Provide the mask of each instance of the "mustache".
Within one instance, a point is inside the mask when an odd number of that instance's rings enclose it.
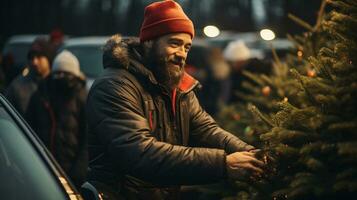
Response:
[[[185,59],[180,58],[176,57],[169,59],[166,61],[174,64],[177,65],[179,65],[181,67],[185,66],[186,62],[185,63]]]

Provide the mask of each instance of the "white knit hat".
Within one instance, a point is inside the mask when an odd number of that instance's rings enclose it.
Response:
[[[52,68],[52,72],[67,72],[72,74],[83,80],[84,78],[85,80],[85,76],[80,70],[80,65],[78,60],[71,52],[67,50],[64,50],[58,54],[55,58],[53,62]]]
[[[238,61],[246,60],[250,58],[251,58],[251,53],[250,51],[243,41],[239,40],[235,41],[233,41],[228,44],[228,45],[224,50],[223,55],[226,60],[235,62]]]

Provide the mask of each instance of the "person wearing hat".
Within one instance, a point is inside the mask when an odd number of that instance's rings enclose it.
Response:
[[[54,60],[52,70],[50,75],[44,82],[40,84],[38,91],[34,93],[30,101],[28,110],[25,115],[26,120],[46,146],[76,186],[78,187],[84,182],[88,164],[87,137],[85,115],[85,104],[87,93],[85,86],[85,77],[81,71],[78,59],[70,51],[64,50],[57,55]]]
[[[245,143],[236,137],[219,127],[215,121],[201,108],[194,91],[200,86],[197,80],[185,73],[184,68],[186,58],[191,46],[194,35],[194,27],[192,22],[186,15],[178,3],[168,0],[153,3],[147,6],[144,13],[144,20],[141,27],[139,38],[122,39],[119,35],[114,35],[108,40],[103,49],[103,63],[104,71],[94,83],[89,92],[86,108],[89,139],[89,151],[90,161],[87,181],[95,186],[104,199],[180,199],[180,185],[186,185],[212,183],[227,178],[241,178],[262,172],[262,162],[255,158],[254,147]]]
[[[37,89],[40,82],[50,74],[50,68],[53,57],[52,55],[53,53],[50,47],[49,41],[44,37],[37,37],[31,45],[27,56],[28,58],[28,73],[23,73],[17,76],[10,84],[5,91],[5,96],[20,114],[22,115],[26,112],[28,105],[30,99],[32,95]]]
[[[244,41],[240,40],[231,41],[223,51],[223,55],[229,64],[231,69],[231,73],[229,79],[229,84],[226,85],[231,94],[228,98],[229,103],[243,102],[245,100],[236,94],[238,92],[241,94],[249,95],[251,91],[243,87],[243,82],[248,82],[253,85],[257,84],[249,78],[244,75],[242,71],[248,71],[252,73],[269,75],[271,72],[271,62],[263,59],[263,52],[253,49],[249,49],[246,45]]]

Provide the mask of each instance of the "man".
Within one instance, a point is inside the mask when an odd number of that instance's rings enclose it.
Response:
[[[27,109],[29,101],[33,93],[37,90],[39,82],[49,75],[52,58],[52,54],[49,43],[46,38],[42,37],[38,37],[31,45],[30,49],[28,53],[29,66],[28,68],[29,70],[27,74],[22,74],[18,75],[16,79],[12,81],[8,88],[6,89],[5,94],[6,98],[8,99],[21,115],[24,115]]]
[[[52,69],[50,76],[39,85],[39,89],[33,95],[29,103],[28,109],[25,115],[27,121],[61,166],[71,179],[75,185],[79,187],[84,182],[88,164],[87,134],[85,116],[85,103],[87,95],[87,91],[85,85],[85,77],[81,71],[78,59],[69,51],[64,50],[55,57]]]
[[[89,93],[87,101],[87,111],[89,139],[90,170],[88,176],[89,181],[103,194],[103,199],[120,199],[119,194],[125,199],[179,199],[179,185],[211,183],[228,177],[235,178],[262,172],[261,167],[263,163],[255,158],[252,151],[254,147],[246,144],[234,136],[220,128],[215,122],[201,107],[195,95],[194,90],[198,85],[197,81],[184,72],[183,67],[194,36],[194,26],[178,4],[169,0],[153,3],[146,7],[140,34],[140,41],[131,39],[123,40],[118,36],[114,36],[105,44],[103,57],[104,73],[96,80]]]

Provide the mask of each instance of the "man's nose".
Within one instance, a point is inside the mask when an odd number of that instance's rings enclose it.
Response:
[[[180,58],[181,59],[185,60],[187,56],[187,53],[184,47],[180,47],[180,49],[179,47],[176,53],[176,56]]]

